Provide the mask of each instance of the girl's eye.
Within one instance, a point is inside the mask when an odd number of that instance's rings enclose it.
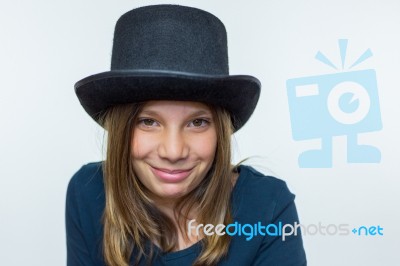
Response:
[[[189,126],[196,127],[202,127],[206,126],[209,122],[207,120],[203,119],[194,119],[193,121],[189,123]]]
[[[139,120],[139,124],[141,124],[147,127],[149,127],[156,126],[157,124],[157,122],[155,120],[146,118],[145,119],[141,119]]]

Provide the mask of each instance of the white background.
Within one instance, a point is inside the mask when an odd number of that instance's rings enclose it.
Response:
[[[80,166],[88,162],[101,160],[103,132],[82,109],[74,93],[73,84],[83,77],[109,69],[114,24],[120,15],[133,8],[149,4],[174,3],[198,7],[216,15],[224,22],[228,31],[231,74],[252,74],[262,81],[262,93],[258,107],[249,123],[235,135],[235,161],[251,156],[260,156],[247,162],[287,181],[295,195],[302,224],[346,224],[350,226],[379,225],[384,228],[384,236],[305,236],[304,241],[309,265],[398,265],[400,241],[400,206],[397,194],[400,188],[399,151],[400,126],[398,117],[400,113],[400,2],[396,0],[374,1],[370,0],[300,1],[277,0],[217,1],[146,1],[52,0],[20,1],[1,1],[0,8],[0,188],[0,265],[64,265],[66,256],[65,246],[64,209],[66,189],[69,179]],[[360,141],[378,147],[382,154],[381,164],[346,164],[345,137],[334,138],[333,169],[300,169],[297,164],[297,154],[319,144],[314,141],[296,142],[292,140],[285,83],[288,78],[337,73],[313,58],[319,49],[338,65],[340,61],[337,41],[341,38],[349,39],[348,58],[352,62],[369,47],[375,55],[357,67],[357,69],[376,69],[383,125],[382,131],[360,135]]]

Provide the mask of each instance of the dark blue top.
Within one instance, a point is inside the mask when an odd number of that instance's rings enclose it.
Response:
[[[239,169],[239,175],[232,194],[232,210],[235,223],[229,228],[229,232],[233,234],[227,257],[217,265],[224,266],[246,266],[250,265],[259,266],[289,266],[306,265],[306,258],[300,234],[287,236],[284,241],[281,235],[283,225],[298,223],[298,218],[293,195],[288,189],[284,181],[270,176],[265,176],[248,166],[242,165]],[[102,232],[102,216],[105,204],[105,198],[101,162],[84,165],[72,178],[68,187],[66,203],[67,262],[67,266],[105,266],[101,251]],[[180,266],[191,265],[201,250],[201,243],[199,242],[189,247],[179,251],[168,253],[163,253],[155,246],[156,254],[152,264],[158,266]],[[290,227],[285,229],[286,233],[290,231]],[[146,265],[143,261],[140,265]],[[256,229],[259,225],[261,229]],[[133,255],[131,261],[134,261]]]

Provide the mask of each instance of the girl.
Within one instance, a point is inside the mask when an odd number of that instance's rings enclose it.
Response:
[[[76,93],[86,112],[108,132],[106,161],[84,165],[72,178],[68,188],[66,205],[67,265],[241,265],[307,265],[300,232],[282,237],[282,225],[299,223],[293,197],[283,181],[273,177],[266,177],[247,165],[231,166],[231,135],[245,124],[253,112],[260,94],[260,82],[252,76],[229,76],[225,27],[219,19],[207,12],[195,8],[172,5],[157,5],[134,9],[123,15],[117,22],[114,35],[111,70],[82,79],[75,86]]]

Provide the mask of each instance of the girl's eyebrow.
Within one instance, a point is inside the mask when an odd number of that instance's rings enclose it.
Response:
[[[158,112],[150,110],[143,110],[138,114],[141,115],[145,115],[154,116],[158,115]]]
[[[194,113],[190,113],[187,115],[192,117],[205,115],[212,116],[212,112],[207,110],[199,110],[197,111],[192,112]],[[146,115],[153,116],[157,116],[163,113],[162,111],[150,110],[142,110],[139,115]]]
[[[190,114],[190,116],[194,116],[192,117],[197,116],[208,115],[212,116],[212,113],[210,111],[204,110],[198,110],[200,111],[196,111]]]

